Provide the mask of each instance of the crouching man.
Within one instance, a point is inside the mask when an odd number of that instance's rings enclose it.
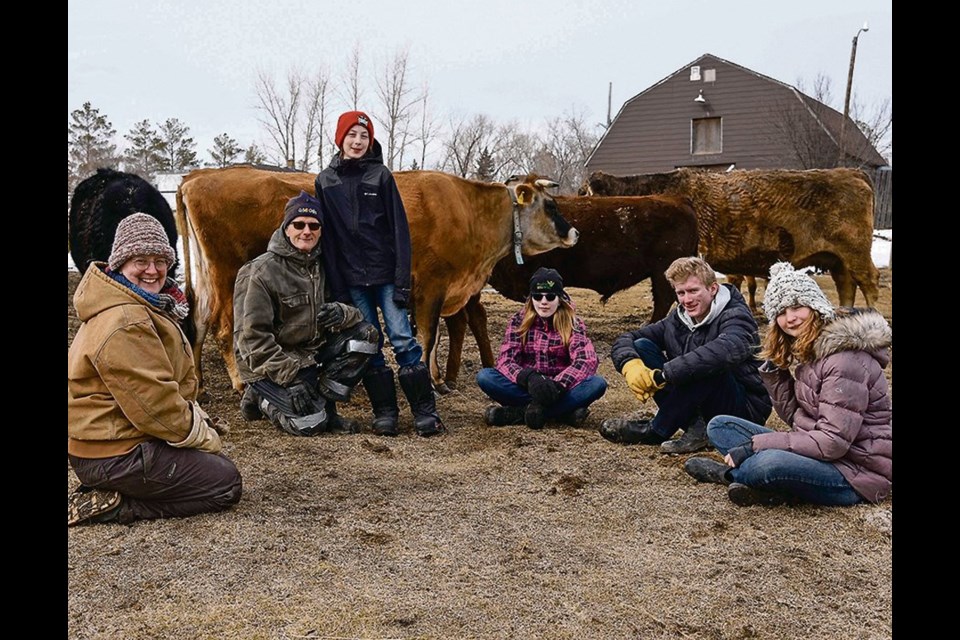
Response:
[[[759,347],[758,325],[739,291],[729,284],[720,285],[711,266],[699,257],[684,257],[674,261],[664,273],[677,294],[678,304],[664,319],[618,337],[612,346],[611,359],[641,403],[653,398],[659,410],[652,420],[606,419],[599,430],[603,437],[616,443],[659,445],[664,453],[688,453],[707,448],[706,422],[718,414],[734,415],[762,425],[771,413],[772,403],[758,372],[761,363],[756,357]],[[678,440],[669,440],[679,428],[685,431]]]
[[[234,297],[234,348],[240,377],[246,386],[241,402],[241,412],[245,420],[256,420],[266,416],[275,426],[292,435],[311,436],[324,432],[356,433],[360,430],[357,422],[338,415],[335,403],[349,400],[354,387],[364,374],[370,357],[378,351],[376,328],[365,322],[357,308],[341,303],[327,301],[326,281],[319,243],[323,222],[318,201],[305,191],[286,203],[282,225],[272,234],[265,253],[245,264],[238,272]]]

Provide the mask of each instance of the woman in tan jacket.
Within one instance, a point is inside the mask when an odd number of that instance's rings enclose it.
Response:
[[[159,221],[145,213],[135,213],[119,222],[108,263],[91,263],[74,294],[74,305],[82,323],[68,352],[68,461],[82,484],[68,502],[68,526],[88,522],[128,522],[138,519],[184,516],[225,509],[238,502],[243,488],[237,466],[221,454],[220,432],[196,401],[198,386],[191,348],[179,325],[189,309],[184,295],[167,273],[176,256]]]

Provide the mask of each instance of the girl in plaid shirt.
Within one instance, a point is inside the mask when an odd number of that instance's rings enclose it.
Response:
[[[552,418],[574,426],[582,426],[589,413],[588,406],[604,395],[608,384],[597,372],[598,358],[581,319],[576,316],[571,300],[564,290],[562,277],[555,269],[539,268],[530,280],[530,294],[523,307],[509,321],[495,368],[483,368],[477,375],[478,386],[499,404],[486,408],[484,416],[486,424],[493,426],[524,424],[533,429],[543,428],[546,419]]]

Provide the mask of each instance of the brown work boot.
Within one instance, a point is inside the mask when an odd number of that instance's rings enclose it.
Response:
[[[115,519],[119,515],[122,499],[120,492],[108,490],[102,490],[80,485],[70,496],[68,502],[68,527],[84,523],[105,522]]]

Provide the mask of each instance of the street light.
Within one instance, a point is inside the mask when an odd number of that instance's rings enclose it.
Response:
[[[844,135],[847,121],[849,116],[849,105],[851,94],[852,83],[855,61],[858,39],[861,33],[869,31],[868,23],[865,21],[863,25],[852,39],[852,43],[846,90],[844,105],[843,118],[841,124],[839,145],[840,153],[839,161],[842,166],[845,159],[844,149],[845,139]]]

